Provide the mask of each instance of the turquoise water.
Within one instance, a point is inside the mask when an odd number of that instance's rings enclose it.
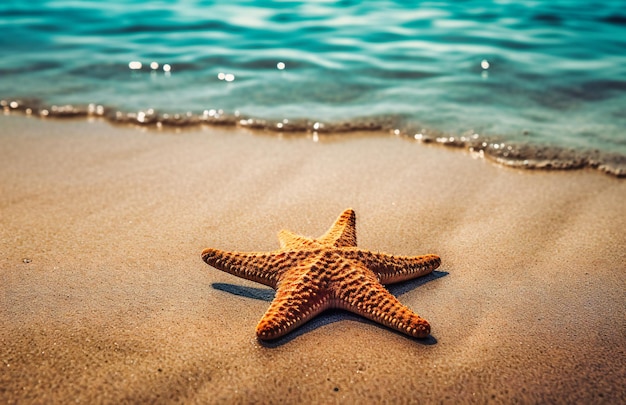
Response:
[[[86,1],[3,0],[0,4],[0,96],[6,108],[46,115],[101,114],[113,120],[176,125],[219,123],[275,130],[317,131],[359,128],[389,130],[422,140],[465,146],[516,165],[559,166],[601,166],[607,171],[626,170],[626,8],[623,1],[454,1],[432,2],[390,1],[251,1],[134,0]]]

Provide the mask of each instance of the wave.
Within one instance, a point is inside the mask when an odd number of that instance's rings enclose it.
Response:
[[[247,117],[237,113],[229,113],[219,109],[204,110],[200,113],[173,113],[159,112],[153,109],[134,112],[125,112],[99,104],[73,105],[48,105],[38,99],[1,99],[0,106],[6,114],[15,113],[47,119],[80,119],[97,118],[105,120],[115,125],[130,125],[156,129],[165,128],[195,128],[205,126],[220,126],[244,128],[261,132],[322,135],[329,134],[366,132],[391,133],[404,138],[411,138],[418,142],[466,150],[474,155],[509,167],[522,169],[553,170],[595,169],[618,178],[626,178],[626,155],[595,150],[567,148],[557,146],[529,143],[513,142],[497,136],[486,136],[471,132],[460,135],[454,135],[430,128],[420,128],[409,126],[401,127],[399,118],[389,116],[357,118],[346,121],[324,122],[306,119],[289,119],[275,120]]]

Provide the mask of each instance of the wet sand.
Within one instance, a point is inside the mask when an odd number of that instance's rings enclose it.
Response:
[[[256,134],[242,130],[146,131],[99,122],[41,120],[18,116],[2,116],[0,136],[0,403],[132,402],[265,403],[437,402],[626,403],[626,231],[626,182],[594,171],[546,172],[507,169],[457,151],[428,146],[390,136],[332,136],[319,139]],[[212,269],[199,258],[204,247],[245,251],[264,251],[278,248],[276,233],[283,228],[308,236],[319,237],[348,206],[356,210],[359,247],[400,255],[439,254],[443,265],[431,276],[389,287],[393,294],[432,324],[431,339],[413,339],[343,311],[328,312],[279,341],[265,344],[256,340],[254,329],[273,296],[269,288]]]

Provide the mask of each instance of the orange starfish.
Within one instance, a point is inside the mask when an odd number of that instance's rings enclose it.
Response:
[[[329,230],[320,238],[310,239],[284,230],[278,233],[281,249],[267,253],[250,253],[228,252],[209,248],[202,251],[202,258],[209,265],[234,275],[270,286],[276,290],[275,298],[256,328],[258,339],[275,339],[288,333],[328,308],[341,308],[355,313],[414,337],[427,337],[430,332],[430,324],[398,301],[383,285],[412,279],[430,273],[440,265],[440,256],[432,255],[405,257],[372,252],[357,248],[355,213],[351,208],[342,213]]]

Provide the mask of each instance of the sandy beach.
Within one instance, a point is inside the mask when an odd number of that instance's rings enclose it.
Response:
[[[290,136],[256,133],[240,129],[152,130],[113,126],[104,122],[44,120],[14,115],[0,117],[0,403],[161,403],[173,401],[200,403],[626,403],[626,181],[588,170],[559,172],[511,170],[461,152],[382,135]],[[258,342],[254,328],[274,297],[272,289],[219,271],[204,264],[199,255],[207,247],[238,251],[268,251],[278,248],[277,232],[283,229],[314,237],[321,235],[346,207],[356,210],[358,242],[361,248],[401,255],[439,254],[443,263],[433,275],[389,287],[393,294],[432,324],[431,339],[413,339],[347,312],[330,311],[274,343]]]

